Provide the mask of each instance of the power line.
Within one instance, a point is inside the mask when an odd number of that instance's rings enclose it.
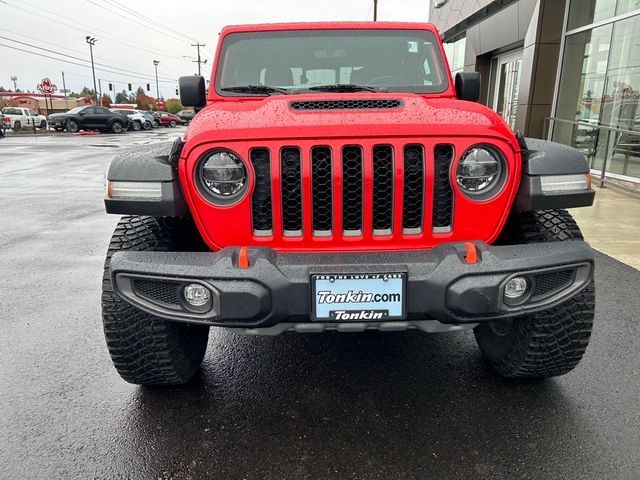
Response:
[[[107,2],[124,10],[131,15],[135,16],[143,20],[153,24],[175,34],[176,35],[185,39],[188,41],[196,41],[195,39],[187,36],[149,17],[134,10],[130,6],[126,6],[115,0],[106,0]]]
[[[1,43],[0,42],[0,46],[30,54],[54,60],[61,62],[75,65],[87,68],[90,66],[88,65],[75,62],[31,51],[17,47]],[[116,75],[122,76],[128,78],[132,78],[142,79],[149,82],[149,77],[145,77],[123,73],[103,68],[96,67],[96,70],[109,73]],[[177,82],[174,80],[160,80],[160,83],[169,83],[174,84]]]
[[[57,25],[65,26],[77,32],[79,25],[70,23],[68,18],[46,9],[31,4],[23,0],[22,0],[22,4],[29,7],[46,13],[53,16],[57,17],[62,20],[55,20],[38,12],[34,12],[17,5],[6,3],[7,6],[20,10],[30,15],[37,16],[37,18],[46,20]],[[176,60],[185,61],[180,56],[168,54],[168,53],[146,47],[138,42],[134,43],[120,39],[111,32],[93,27],[92,30],[106,35],[106,40],[132,48],[168,58],[178,59]]]
[[[170,36],[175,39],[181,41],[185,41],[183,37],[178,37],[166,31],[159,30],[152,26],[141,23],[139,20],[133,19],[125,15],[126,11],[117,13],[105,6],[93,0],[86,0],[86,2],[94,6],[102,9],[112,14],[117,16],[121,19],[123,19],[133,23],[144,28],[147,28],[158,33],[165,35]]]
[[[84,62],[89,62],[82,58],[58,52],[42,47],[6,37],[0,35],[0,38],[6,40],[26,46],[34,48],[58,55],[65,57],[70,58]],[[137,75],[141,72],[137,71],[133,71],[112,66],[96,62],[93,62],[97,65],[109,68],[113,70],[119,70],[123,72],[123,74],[130,75]],[[172,78],[166,77],[162,77],[167,81],[171,81],[175,82],[177,80]],[[140,78],[146,78],[145,76]]]
[[[84,56],[86,52],[73,49],[59,45],[34,37],[9,30],[3,27],[0,27],[0,31],[8,32],[9,33],[48,45],[55,47],[57,49],[61,49],[76,53]],[[123,69],[119,67],[125,67],[136,68],[135,73],[145,73],[150,75],[154,74],[149,70],[138,69],[134,66],[114,62],[108,59],[103,59],[111,63],[109,65],[99,64],[105,66],[112,68]],[[48,51],[60,55],[65,55],[57,51],[47,50],[41,47],[24,43],[26,45]],[[16,40],[0,36],[0,38],[4,38],[13,42],[22,43]],[[72,57],[82,61],[86,61],[84,58]],[[112,65],[117,65],[117,67]]]

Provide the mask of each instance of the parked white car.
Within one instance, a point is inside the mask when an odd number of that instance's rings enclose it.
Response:
[[[37,113],[31,109],[14,107],[6,107],[2,109],[2,114],[4,117],[9,119],[9,128],[15,131],[18,131],[24,128],[32,128],[34,124],[37,128],[46,129],[48,126],[46,117]]]
[[[117,113],[124,115],[129,119],[130,128],[135,131],[138,131],[142,129],[147,130],[151,129],[154,126],[153,121],[153,117],[145,112],[137,110],[120,109],[112,108],[111,111]]]

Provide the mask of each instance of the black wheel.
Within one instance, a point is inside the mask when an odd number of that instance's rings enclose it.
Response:
[[[134,121],[132,124],[132,129],[135,131],[140,131],[142,128],[141,123],[138,121]]]
[[[567,373],[577,366],[584,354],[588,345],[593,325],[595,298],[595,288],[593,280],[586,288],[558,306],[539,313],[500,321],[482,323],[474,329],[475,337],[483,355],[494,369],[503,376],[514,378],[544,378],[561,375]],[[563,210],[549,210],[545,211],[515,213],[510,216],[497,244],[519,244],[579,240],[583,238],[579,228],[569,213]]]
[[[148,130],[152,128],[151,122],[145,121],[142,126],[142,127],[144,130]]]
[[[46,129],[47,127],[47,122],[44,120],[42,120],[40,124],[40,129]]]
[[[159,123],[158,121],[154,121],[153,126],[154,128],[158,128],[160,124]]]
[[[122,133],[124,131],[124,127],[122,123],[121,122],[116,120],[111,123],[110,128],[111,132],[112,132],[116,134]],[[134,124],[135,126],[135,121]]]
[[[108,349],[115,368],[123,379],[131,383],[143,385],[176,385],[188,382],[199,368],[206,350],[209,330],[208,326],[166,321],[148,314],[128,304],[114,293],[108,269],[111,257],[115,252],[127,250],[146,251],[192,251],[204,249],[192,221],[179,218],[160,218],[137,216],[122,217],[116,228],[108,249],[103,276],[102,305],[103,326]]]
[[[22,128],[21,122],[19,121],[15,121],[13,126],[12,129],[14,131],[20,131]]]
[[[170,127],[173,128],[175,128],[177,125],[176,121],[172,120],[170,123]]]
[[[79,123],[74,120],[69,120],[68,119],[66,129],[67,127],[67,131],[74,133],[78,132],[80,128],[79,127]]]

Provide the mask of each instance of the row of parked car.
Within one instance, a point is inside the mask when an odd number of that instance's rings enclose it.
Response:
[[[151,112],[133,109],[110,109],[99,106],[83,106],[74,108],[64,113],[52,114],[46,117],[26,108],[6,107],[2,109],[0,125],[0,131],[3,136],[5,129],[17,131],[26,128],[54,129],[59,132],[64,130],[74,133],[83,130],[96,130],[105,132],[120,133],[130,129],[135,131],[152,129],[160,126],[175,127],[181,124],[188,124],[193,117],[194,111],[184,110],[175,115],[165,112]]]

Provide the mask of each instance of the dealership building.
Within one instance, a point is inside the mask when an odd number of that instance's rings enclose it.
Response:
[[[579,148],[587,155],[594,175],[615,183],[635,188],[640,185],[640,0],[432,0],[429,20],[439,27],[452,71],[479,71],[483,79],[481,101],[498,112],[512,128],[530,137],[547,138]]]

